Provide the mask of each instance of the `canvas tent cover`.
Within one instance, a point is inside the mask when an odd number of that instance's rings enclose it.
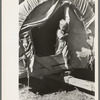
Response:
[[[60,20],[65,18],[64,8],[67,6],[70,8],[69,15],[70,16],[69,33],[68,37],[66,40],[68,43],[68,47],[69,51],[68,55],[70,55],[68,62],[70,68],[87,68],[88,66],[87,67],[88,62],[86,57],[81,58],[81,60],[77,57],[76,52],[77,51],[81,51],[82,47],[84,47],[88,49],[90,49],[90,47],[86,41],[86,32],[83,24],[78,18],[74,11],[76,9],[73,9],[72,5],[62,5],[60,4],[60,0],[50,0],[46,1],[30,0],[25,0],[24,2],[19,5],[20,6],[19,13],[19,47],[20,45],[19,52],[19,58],[20,58],[19,62],[20,68],[24,69],[26,67],[30,67],[28,66],[35,67],[32,69],[38,69],[39,64],[41,64],[45,62],[46,59],[47,64],[46,62],[45,68],[49,69],[49,70],[53,71],[51,68],[50,62],[49,61],[51,57],[52,59],[50,60],[55,59],[50,56],[55,54],[56,35],[57,30],[59,27],[59,22]],[[56,63],[57,61],[58,65],[65,62],[62,60],[59,62],[58,63],[56,58]],[[43,59],[43,56],[45,60],[44,61],[42,60],[38,60],[41,58]],[[59,59],[63,59],[61,55]],[[46,58],[48,55],[48,61],[47,58]],[[36,63],[37,61],[38,63],[37,65]],[[35,63],[35,66],[34,64]],[[58,68],[59,70],[59,67]],[[34,71],[33,72],[34,74]]]

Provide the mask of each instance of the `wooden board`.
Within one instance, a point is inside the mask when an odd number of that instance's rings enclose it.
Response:
[[[36,77],[39,78],[42,76],[45,76],[51,74],[57,73],[63,70],[64,69],[66,69],[64,65],[63,59],[61,55],[60,56],[58,55],[59,56],[54,55],[52,56],[47,56],[41,57],[35,56],[35,59],[33,68],[33,72],[29,74],[31,75],[30,76]],[[26,72],[24,76],[22,74],[21,78],[28,75],[27,74]]]
[[[53,59],[59,64],[64,64],[64,62],[62,54],[58,55],[51,55],[52,59]]]
[[[65,83],[67,83],[81,88],[91,91],[95,91],[95,83],[90,81],[80,79],[76,78],[75,78],[72,76],[65,76],[64,79]]]
[[[62,70],[60,69],[61,70],[58,69],[54,72],[52,72],[45,68],[41,69],[32,71],[34,72],[30,74],[30,76],[40,78],[44,76],[51,75],[57,73],[58,73]]]

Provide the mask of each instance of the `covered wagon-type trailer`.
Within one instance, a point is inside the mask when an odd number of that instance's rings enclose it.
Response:
[[[86,31],[83,24],[79,19],[75,11],[76,10],[72,5],[64,4],[66,5],[61,5],[59,0],[49,0],[39,4],[35,5],[35,3],[34,2],[34,6],[32,10],[33,11],[29,11],[29,13],[23,22],[20,31],[19,35],[24,41],[25,34],[26,36],[25,32],[29,34],[30,34],[31,39],[34,46],[33,51],[35,51],[35,61],[38,62],[38,66],[34,66],[37,64],[34,65],[33,69],[34,69],[33,73],[34,73],[36,68],[38,70],[40,63],[41,63],[41,65],[45,66],[45,71],[47,74],[46,70],[50,71],[48,72],[53,72],[54,70],[53,68],[52,70],[50,63],[51,63],[55,62],[53,61],[53,57],[51,57],[51,55],[55,55],[56,35],[57,30],[59,27],[59,22],[61,19],[65,19],[65,9],[67,5],[69,8],[69,13],[68,11],[70,18],[69,31],[68,36],[66,40],[68,43],[68,64],[69,68],[88,68],[88,61],[87,57],[81,57],[81,59],[79,59],[76,53],[77,51],[81,51],[82,47],[89,49],[91,48],[87,42],[87,36]],[[63,59],[60,61],[62,62],[57,62],[59,66],[60,63],[65,63],[61,61],[64,59],[60,56],[55,58],[57,58]],[[92,24],[91,29],[93,29],[94,28]],[[49,60],[52,58],[51,62]],[[46,59],[46,56],[48,56],[47,59]],[[44,58],[47,61],[45,62]],[[42,64],[42,63],[44,63],[47,65]],[[27,9],[30,10],[29,8]],[[23,54],[22,52],[21,54]],[[27,59],[26,60],[27,62]],[[58,68],[59,70],[59,67]]]
[[[78,57],[76,52],[78,51],[82,52],[81,51],[83,47],[89,49],[91,49],[90,45],[87,42],[87,36],[86,31],[84,27],[82,20],[81,22],[77,15],[79,13],[75,13],[78,11],[71,5],[67,4],[61,5],[61,4],[60,0],[50,0],[42,2],[40,4],[38,3],[34,3],[34,7],[32,9],[26,8],[26,9],[30,10],[27,15],[22,22],[19,33],[19,38],[23,39],[22,40],[26,39],[27,33],[30,37],[30,41],[32,42],[34,54],[34,59],[33,72],[29,75],[34,77],[41,78],[49,74],[52,74],[60,72],[65,69],[64,63],[65,63],[63,59],[62,54],[60,55],[55,55],[55,50],[56,40],[57,36],[56,35],[57,29],[59,29],[59,22],[61,19],[65,19],[65,14],[66,7],[69,7],[69,11],[68,13],[70,17],[69,29],[68,36],[66,39],[66,41],[68,44],[68,64],[69,68],[73,69],[80,68],[84,69],[88,69],[89,65],[88,61],[90,58],[87,59],[87,57],[81,57],[81,59]],[[25,77],[27,75],[27,71],[23,71],[26,72],[26,73],[20,74],[20,76],[19,78]],[[21,60],[20,59],[19,64],[20,68],[24,67],[23,66],[23,61]],[[94,30],[94,23],[92,23],[92,25],[90,26],[90,30]],[[21,51],[21,55],[24,55],[23,51],[25,50],[20,49],[19,54]],[[95,36],[94,35],[93,31],[91,36]],[[28,60],[29,59],[26,59],[26,63]],[[22,5],[21,3],[20,7]],[[23,9],[22,7],[21,11]],[[23,13],[22,15],[24,16]],[[23,3],[24,5],[24,2]],[[21,12],[20,13],[21,15]]]

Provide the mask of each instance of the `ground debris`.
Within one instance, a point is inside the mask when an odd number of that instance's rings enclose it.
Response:
[[[29,88],[28,87],[24,87],[24,88],[19,90],[19,100],[93,100],[95,99],[91,97],[86,95],[80,91],[79,90],[75,90],[67,92],[65,91],[59,92],[59,91],[54,93],[48,94],[46,94],[42,96],[37,93],[35,95],[33,92],[29,91]]]

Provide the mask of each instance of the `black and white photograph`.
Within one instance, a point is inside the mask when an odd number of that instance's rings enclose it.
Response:
[[[2,6],[8,6],[8,8],[3,8],[3,25],[6,25],[3,29],[2,41],[3,50],[2,51],[3,57],[2,78],[3,79],[2,86],[3,91],[2,96],[3,100],[61,100],[99,100],[96,98],[98,95],[98,49],[98,25],[97,21],[98,17],[97,8],[96,9],[98,0],[17,0],[19,1],[11,6],[11,2],[9,2],[9,7],[7,2]],[[15,88],[16,93],[11,89]],[[10,29],[13,31],[11,35]],[[18,24],[16,27],[14,23]],[[13,38],[11,41],[10,37]],[[13,4],[13,2],[15,1],[11,0]],[[10,10],[6,9],[10,8]],[[7,27],[8,29],[4,28]],[[15,97],[18,96],[18,98]]]
[[[19,96],[20,100],[95,100],[95,42],[94,44],[95,36],[95,1],[93,0],[19,0]]]

